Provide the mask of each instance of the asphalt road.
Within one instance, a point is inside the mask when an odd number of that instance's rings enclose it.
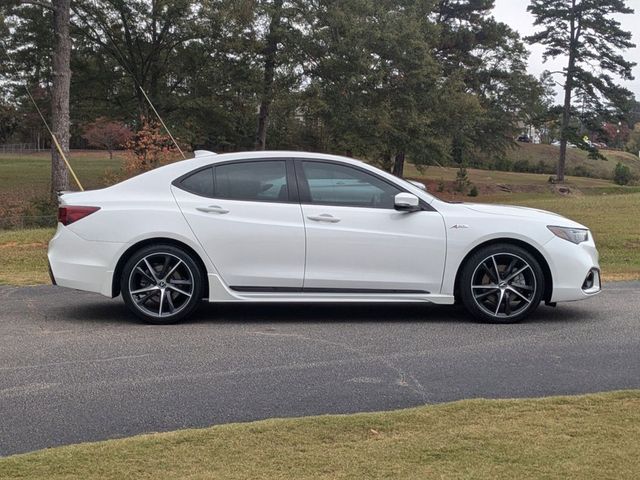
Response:
[[[120,301],[55,287],[0,288],[0,456],[60,445],[119,437],[145,432],[162,431],[265,418],[392,409],[473,397],[529,397],[556,394],[571,394],[640,387],[640,283],[609,284],[600,297],[555,308],[543,307],[526,323],[515,325],[485,325],[472,322],[460,308],[413,305],[204,305],[190,323],[164,327],[143,325],[130,315]]]

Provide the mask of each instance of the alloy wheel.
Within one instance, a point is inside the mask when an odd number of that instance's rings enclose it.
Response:
[[[136,308],[148,316],[159,318],[173,316],[185,309],[194,293],[194,274],[184,261],[171,253],[159,252],[147,255],[137,262],[131,271],[128,282],[130,296]]]
[[[495,318],[506,319],[517,316],[528,308],[535,299],[537,291],[537,285],[536,276],[531,265],[520,256],[510,253],[496,253],[487,257],[477,265],[472,275],[471,288],[473,298],[477,306],[485,313]]]

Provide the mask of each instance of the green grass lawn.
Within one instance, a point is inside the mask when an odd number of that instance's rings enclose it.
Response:
[[[48,242],[54,233],[54,229],[31,229],[27,230],[0,230],[0,269],[0,285],[30,285],[50,283],[46,255]]]
[[[101,480],[130,478],[147,479],[400,479],[454,478],[459,479],[637,479],[640,466],[640,391],[628,391],[575,397],[560,397],[531,400],[471,400],[391,412],[272,420],[150,435],[56,448],[0,459],[0,479]]]
[[[39,195],[47,195],[50,183],[50,168],[51,158],[48,152],[18,155],[10,154],[0,154],[0,192],[16,192],[27,191]],[[85,189],[95,188],[103,186],[103,178],[107,169],[116,170],[120,168],[121,159],[117,154],[110,160],[107,152],[99,151],[79,151],[69,153],[69,160]],[[70,179],[73,189],[77,188],[73,183],[73,179],[70,175]]]

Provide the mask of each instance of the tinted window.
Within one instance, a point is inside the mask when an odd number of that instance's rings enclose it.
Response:
[[[402,191],[390,184],[358,169],[330,163],[312,162],[303,161],[302,166],[309,188],[310,199],[312,203],[377,208],[394,208],[394,197]]]
[[[213,189],[214,185],[213,178],[213,168],[208,168],[194,173],[182,180],[180,184],[183,189],[195,194],[209,197],[213,196]]]
[[[288,191],[286,179],[286,170],[285,161],[280,160],[276,161],[265,161],[234,163],[215,167],[214,195],[218,198],[253,201],[270,201],[275,202],[288,200]]]

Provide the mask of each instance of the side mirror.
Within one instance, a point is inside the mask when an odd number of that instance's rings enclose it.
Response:
[[[421,210],[419,198],[416,196],[410,193],[403,192],[396,195],[394,201],[394,206],[396,210],[406,212],[413,212]]]

